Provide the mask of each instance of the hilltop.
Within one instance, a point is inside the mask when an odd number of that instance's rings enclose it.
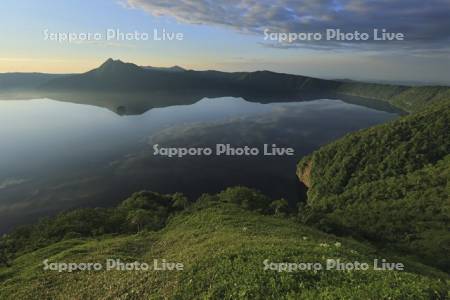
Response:
[[[348,239],[339,238],[299,224],[294,219],[290,219],[279,209],[272,212],[264,211],[268,203],[264,196],[248,189],[234,188],[217,195],[204,195],[196,203],[173,215],[162,229],[149,232],[152,222],[147,221],[147,230],[141,229],[138,234],[102,235],[97,232],[82,233],[72,226],[72,232],[63,239],[21,254],[11,262],[11,268],[0,268],[0,298],[5,299],[19,299],[40,298],[65,299],[72,298],[95,299],[100,297],[136,299],[149,298],[166,298],[189,299],[197,298],[232,299],[315,299],[336,298],[380,299],[384,298],[399,299],[409,298],[424,299],[445,297],[447,275],[420,264],[376,251],[373,247]],[[103,262],[109,258],[130,262],[138,261],[152,263],[154,259],[165,259],[169,262],[178,262],[184,265],[184,271],[79,271],[71,273],[43,270],[43,261],[48,258],[50,262]],[[326,265],[326,259],[339,259],[344,262],[365,262],[372,265],[375,258],[404,263],[406,271],[365,271],[309,270],[289,272],[281,272],[273,265],[269,268],[270,263],[291,263],[312,262]],[[140,203],[141,207],[154,203],[155,199],[168,199],[172,196],[140,193],[125,201],[122,205],[129,208]],[[77,223],[73,215],[68,225]]]

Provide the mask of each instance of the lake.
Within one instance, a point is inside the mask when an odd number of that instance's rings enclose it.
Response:
[[[301,197],[304,192],[295,175],[296,162],[304,155],[348,133],[395,119],[398,114],[336,100],[322,99],[312,101],[264,104],[247,101],[241,98],[224,97],[212,99],[205,98],[193,104],[156,108],[139,115],[121,115],[102,107],[46,99],[26,100],[2,100],[0,104],[0,232],[8,231],[12,226],[29,222],[39,217],[75,207],[115,205],[133,192],[145,189],[164,193],[183,192],[193,199],[204,192],[216,192],[233,185],[244,185],[258,189],[274,198],[283,198],[293,201]],[[153,145],[158,144],[165,147],[213,147],[218,143],[262,148],[263,144],[275,144],[281,147],[291,147],[296,151],[294,156],[255,156],[249,157],[203,156],[172,158],[153,155]]]

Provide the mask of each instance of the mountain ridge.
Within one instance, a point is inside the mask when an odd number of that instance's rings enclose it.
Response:
[[[368,83],[353,81],[328,80],[299,75],[294,75],[269,71],[242,72],[202,71],[186,70],[179,67],[164,68],[150,67],[142,67],[135,64],[109,58],[97,68],[80,74],[73,74],[55,75],[49,74],[31,75],[26,73],[14,74],[0,74],[0,94],[3,98],[23,94],[25,98],[47,97],[49,98],[67,95],[95,93],[112,94],[120,95],[124,98],[131,94],[166,93],[198,93],[205,90],[212,95],[230,96],[271,97],[275,103],[277,96],[280,100],[284,96],[300,100],[304,98],[325,98],[338,99],[343,96],[354,96],[370,100],[377,100],[385,102],[407,112],[414,112],[426,107],[428,103],[433,103],[450,97],[450,87],[444,86],[411,86]]]

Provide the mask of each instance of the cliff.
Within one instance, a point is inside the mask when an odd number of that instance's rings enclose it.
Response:
[[[302,163],[298,165],[297,170],[297,176],[299,179],[308,189],[312,187],[311,176],[311,172],[313,167],[312,160],[313,159],[307,159],[303,161],[302,162]]]

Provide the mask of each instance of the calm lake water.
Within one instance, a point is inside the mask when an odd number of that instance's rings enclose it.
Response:
[[[192,105],[155,108],[141,115],[121,116],[105,108],[44,99],[14,101],[9,99],[0,102],[0,232],[9,230],[12,226],[34,220],[38,217],[74,207],[112,205],[122,200],[135,191],[146,189],[164,193],[183,192],[193,198],[204,192],[216,192],[232,185],[245,185],[259,189],[275,198],[283,197],[291,201],[299,197],[300,189],[295,173],[296,162],[304,155],[348,133],[396,118],[396,114],[334,100],[263,104],[248,102],[240,98],[228,98],[204,99]],[[295,157],[200,157],[166,158],[153,155],[152,147],[155,143],[169,147],[213,147],[218,143],[228,143],[234,146],[250,146],[262,149],[264,143],[295,148]]]

